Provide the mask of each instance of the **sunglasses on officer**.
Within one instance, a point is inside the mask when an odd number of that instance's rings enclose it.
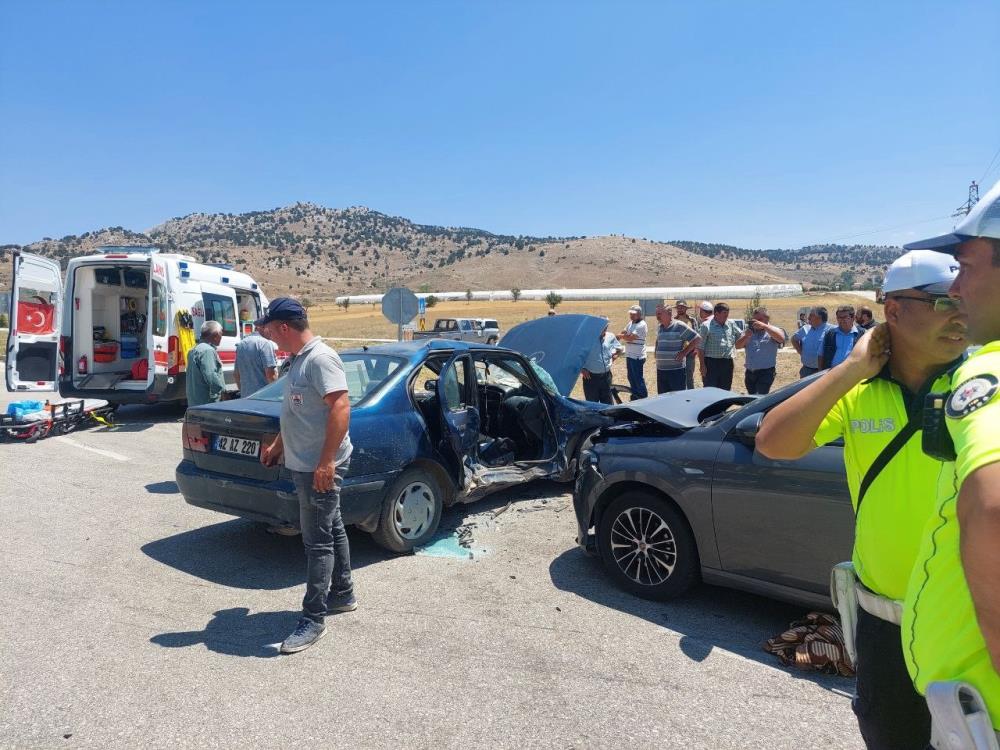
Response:
[[[901,295],[889,295],[886,299],[911,300],[931,304],[935,313],[949,313],[957,310],[960,304],[959,300],[946,296],[938,296],[926,298],[913,296]]]

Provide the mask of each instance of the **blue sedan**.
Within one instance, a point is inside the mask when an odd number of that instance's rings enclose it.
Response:
[[[499,346],[433,339],[341,351],[348,380],[348,393],[352,408],[350,432],[354,450],[342,493],[343,520],[373,534],[375,542],[392,551],[403,552],[428,542],[437,529],[443,506],[474,500],[494,490],[543,477],[566,481],[574,478],[579,451],[587,436],[612,420],[600,413],[604,405],[569,398],[584,360],[607,321],[586,315],[562,315],[523,323],[510,330]],[[284,467],[267,468],[259,462],[260,445],[278,432],[283,385],[281,379],[246,398],[187,409],[183,427],[183,458],[176,470],[176,481],[186,501],[192,505],[277,525],[298,526],[298,501]]]

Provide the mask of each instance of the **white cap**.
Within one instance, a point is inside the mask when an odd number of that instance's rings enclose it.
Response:
[[[954,257],[950,254],[921,249],[908,252],[893,262],[886,272],[882,288],[884,293],[888,293],[910,289],[915,289],[936,295],[946,295],[958,273],[959,267]]]
[[[929,249],[953,254],[957,246],[963,242],[978,237],[1000,239],[1000,182],[997,182],[990,190],[955,227],[952,233],[904,245],[904,249],[910,250],[921,249]]]
[[[714,307],[711,302],[706,301],[700,302],[700,309],[707,312],[714,312]]]

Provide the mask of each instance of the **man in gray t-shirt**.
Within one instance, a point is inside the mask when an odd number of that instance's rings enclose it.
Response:
[[[298,301],[288,298],[280,298],[271,302],[265,316],[257,321],[257,326],[282,349],[296,355],[284,381],[279,437],[261,450],[261,462],[271,467],[283,459],[294,483],[299,500],[300,522],[307,559],[307,578],[301,618],[294,631],[282,642],[281,653],[293,653],[308,648],[326,633],[325,616],[335,612],[352,611],[358,607],[353,592],[349,546],[340,509],[340,489],[349,464],[352,447],[349,436],[350,406],[347,381],[342,361],[336,353],[309,330],[305,310]]]
[[[758,307],[753,310],[749,324],[736,342],[735,347],[746,351],[744,383],[748,394],[768,395],[776,376],[776,359],[778,350],[784,345],[787,335],[783,329],[770,323],[770,319],[767,309],[763,307]]]
[[[275,345],[264,337],[258,329],[237,344],[234,376],[242,397],[248,396],[256,392],[277,378],[277,363],[275,355]]]

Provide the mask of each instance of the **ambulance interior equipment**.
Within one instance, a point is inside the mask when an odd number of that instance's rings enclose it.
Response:
[[[153,333],[148,325],[150,313],[155,321],[162,311],[164,294],[160,283],[155,281],[154,309],[150,309],[150,284],[148,267],[109,264],[80,266],[75,269],[71,317],[74,344],[73,381],[77,388],[110,387],[124,389],[145,389],[151,376],[150,367],[135,367],[138,360],[149,360]]]

